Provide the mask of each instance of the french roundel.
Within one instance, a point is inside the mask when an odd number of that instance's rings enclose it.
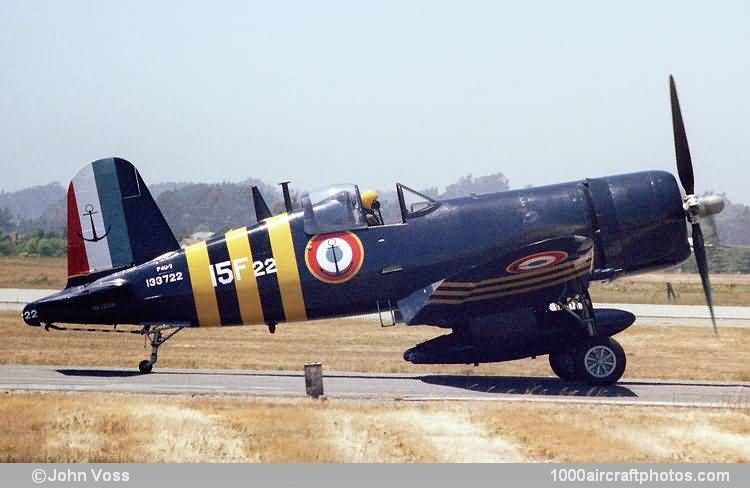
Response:
[[[358,237],[350,232],[343,231],[314,236],[308,243],[305,252],[305,262],[310,272],[322,282],[334,284],[343,283],[353,278],[361,268],[364,258],[364,252],[362,244]]]
[[[554,250],[556,251],[546,251],[535,253],[516,260],[506,267],[506,271],[509,273],[522,273],[544,268],[557,264],[566,260],[568,256],[567,252]]]

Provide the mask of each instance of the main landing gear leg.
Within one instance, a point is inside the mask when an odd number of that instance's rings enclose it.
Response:
[[[623,375],[626,365],[626,357],[622,346],[613,338],[599,335],[596,325],[593,306],[588,290],[584,291],[560,308],[574,316],[588,335],[570,349],[550,353],[549,360],[551,368],[561,379],[569,381],[579,381],[592,385],[610,385],[616,383]]]
[[[598,335],[595,321],[593,304],[589,293],[587,289],[585,289],[577,296],[575,300],[579,305],[575,313],[584,329],[591,338]]]
[[[165,327],[152,329],[147,326],[143,329],[142,333],[149,338],[152,350],[149,359],[141,361],[139,364],[139,371],[143,374],[147,374],[151,372],[158,359],[158,350],[160,346],[179,332],[182,328],[176,328],[170,333],[163,336],[162,331],[166,329]]]

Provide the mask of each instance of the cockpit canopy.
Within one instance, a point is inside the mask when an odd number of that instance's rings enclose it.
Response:
[[[303,195],[301,199],[304,217],[304,229],[306,233],[311,235],[337,231],[358,229],[368,227],[361,205],[359,188],[353,184],[341,184]]]
[[[302,195],[301,202],[303,212],[305,233],[312,235],[347,230],[354,230],[368,227],[368,222],[365,210],[362,205],[361,194],[358,186],[353,184],[339,184],[327,188]],[[396,184],[398,203],[402,222],[428,214],[439,206],[439,202],[404,185]],[[382,216],[378,209],[378,217]],[[383,223],[381,218],[378,225]]]

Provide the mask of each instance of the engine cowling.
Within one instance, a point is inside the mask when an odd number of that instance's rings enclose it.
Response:
[[[640,273],[676,265],[687,259],[691,252],[688,240],[683,201],[676,179],[672,174],[664,171],[649,171],[587,180],[586,185],[590,193],[595,215],[595,240],[597,245],[596,268],[602,274],[620,275]]]

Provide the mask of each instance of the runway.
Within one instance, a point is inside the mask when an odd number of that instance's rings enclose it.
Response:
[[[750,406],[750,382],[681,381],[669,380],[626,380],[611,387],[596,387],[564,382],[552,377],[517,377],[446,375],[438,374],[430,375],[324,372],[324,385],[326,397],[347,399],[419,401],[440,400],[464,400],[537,401],[696,406],[737,408]],[[0,390],[59,391],[125,392],[147,394],[197,394],[269,397],[305,397],[304,375],[300,372],[235,370],[157,369],[150,375],[140,375],[134,370],[109,368],[0,365]]]
[[[8,288],[0,288],[0,311],[21,311],[26,304],[32,301],[42,298],[58,291],[54,289],[30,289]]]
[[[595,308],[614,308],[628,311],[634,314],[638,320],[653,325],[678,326],[711,327],[709,308],[705,305],[683,305],[649,304],[595,303]],[[718,327],[750,328],[750,307],[738,306],[715,306],[714,310]]]

